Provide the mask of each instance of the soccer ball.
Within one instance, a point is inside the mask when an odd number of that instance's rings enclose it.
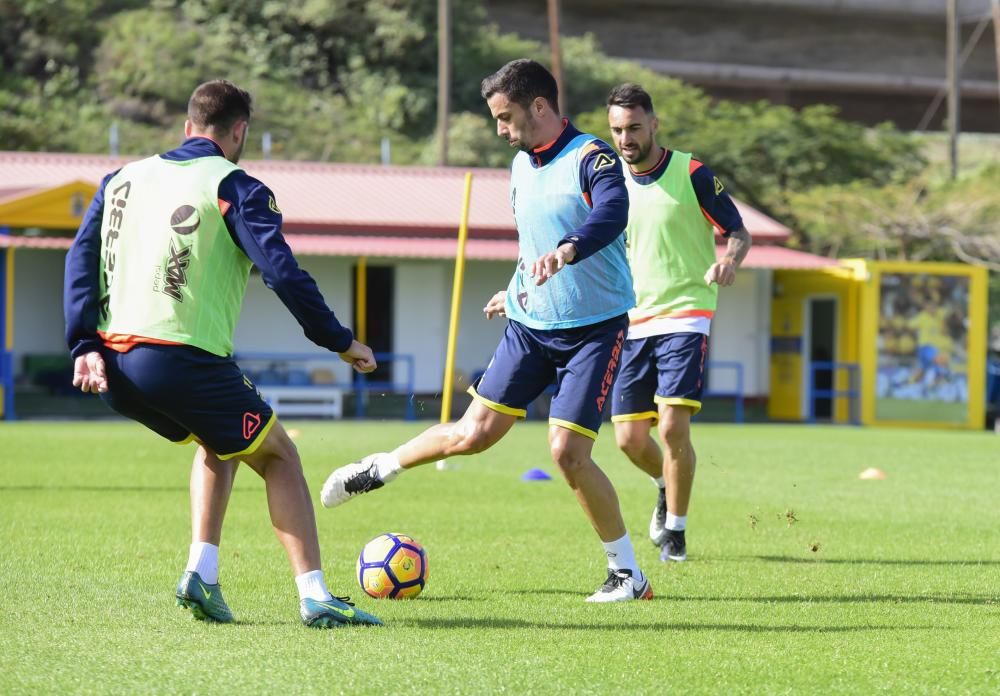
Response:
[[[364,592],[374,598],[390,598],[394,599],[413,598],[420,594],[425,585],[428,573],[427,556],[423,547],[410,536],[396,533],[385,533],[373,539],[365,545],[360,554],[356,565],[358,581]]]

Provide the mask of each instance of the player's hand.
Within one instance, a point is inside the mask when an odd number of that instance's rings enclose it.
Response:
[[[347,351],[339,353],[340,358],[345,362],[351,364],[353,369],[358,372],[364,374],[370,373],[376,369],[377,364],[370,347],[364,344],[354,340]]]
[[[506,290],[501,290],[496,293],[487,303],[483,310],[488,320],[491,320],[494,316],[501,317],[506,317],[505,306]]]
[[[576,257],[576,247],[571,243],[566,242],[554,251],[543,255],[531,264],[531,275],[535,280],[536,286],[540,286],[562,269]]]
[[[108,384],[105,371],[105,363],[100,353],[93,351],[77,357],[74,364],[73,386],[79,388],[85,393],[104,393],[108,391]]]
[[[736,264],[732,260],[724,259],[715,263],[709,268],[704,277],[706,284],[709,285],[716,283],[721,287],[727,287],[732,285],[735,280],[736,274]]]

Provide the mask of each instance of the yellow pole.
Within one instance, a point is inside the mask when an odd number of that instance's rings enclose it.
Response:
[[[455,354],[459,322],[460,304],[462,295],[465,261],[465,250],[467,238],[472,179],[472,172],[466,172],[463,205],[458,237],[452,299],[451,311],[442,396],[441,423],[449,422],[451,412]]]
[[[367,345],[367,261],[366,257],[362,256],[358,258],[356,268],[356,275],[355,332],[356,340]]]
[[[15,249],[11,247],[7,249],[6,260],[6,289],[5,334],[5,349],[12,352],[14,344],[14,261]]]

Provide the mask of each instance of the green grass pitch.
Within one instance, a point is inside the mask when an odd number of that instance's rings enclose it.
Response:
[[[129,422],[0,424],[0,584],[0,693],[592,693],[611,690],[635,693],[998,693],[1000,681],[1000,439],[991,434],[818,427],[695,425],[699,464],[688,534],[689,562],[663,566],[645,536],[655,490],[616,450],[607,426],[594,451],[618,489],[627,524],[657,597],[651,602],[593,606],[582,601],[605,577],[602,549],[571,494],[548,461],[544,424],[521,424],[493,449],[442,473],[431,466],[406,474],[385,489],[333,511],[317,508],[326,574],[335,593],[347,594],[386,621],[385,628],[310,631],[299,624],[294,583],[285,557],[269,527],[262,482],[245,467],[238,475],[223,538],[221,580],[239,624],[219,627],[195,622],[173,604],[173,588],[186,560],[189,537],[187,478],[192,446],[174,447]],[[384,531],[404,531],[424,544],[429,554],[430,584],[414,602],[375,601],[362,595],[354,579],[354,560],[365,541]],[[419,423],[293,423],[314,497],[331,467],[399,442],[427,425]],[[521,482],[520,473],[541,466],[556,476],[552,482]],[[885,470],[886,481],[861,481],[857,473],[871,465]]]

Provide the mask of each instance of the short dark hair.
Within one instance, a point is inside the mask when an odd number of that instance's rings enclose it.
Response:
[[[607,101],[607,107],[616,106],[627,108],[642,107],[647,113],[652,114],[654,113],[651,97],[641,86],[635,83],[624,83],[613,88],[609,94]]]
[[[252,99],[249,93],[227,80],[221,79],[206,82],[198,86],[191,95],[188,105],[188,119],[200,129],[213,129],[227,133],[239,120],[249,120],[252,112]]]
[[[518,59],[509,62],[497,71],[483,80],[481,84],[481,95],[486,100],[498,93],[505,95],[508,99],[527,109],[537,96],[546,99],[554,110],[558,113],[558,88],[555,78],[546,68],[537,62],[529,59]]]

